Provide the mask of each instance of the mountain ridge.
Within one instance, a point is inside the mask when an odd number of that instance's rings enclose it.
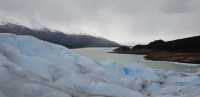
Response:
[[[53,43],[62,45],[69,48],[75,48],[92,47],[115,47],[119,46],[119,44],[113,41],[111,41],[107,39],[99,37],[97,37],[89,35],[85,35],[69,34],[64,33],[60,31],[54,30],[52,30],[48,28],[38,29],[34,29],[24,26],[17,24],[9,23],[4,24],[0,25],[0,33],[10,33],[20,35],[28,35],[36,37],[42,40],[44,40]]]
[[[133,47],[123,46],[113,50],[114,53],[134,54],[140,54],[145,55],[145,59],[157,61],[169,61],[187,63],[191,63],[200,64],[200,36],[194,36],[190,37],[179,39],[169,41],[157,40],[153,41],[146,45],[137,45]]]

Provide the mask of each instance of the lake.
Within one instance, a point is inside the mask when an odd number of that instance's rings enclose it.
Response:
[[[77,49],[72,49],[70,50],[78,54],[89,57],[90,58],[97,61],[112,61],[116,63],[117,64],[123,65],[124,64],[140,64],[145,65],[152,68],[157,69],[162,69],[171,70],[187,72],[192,72],[199,71],[200,65],[200,64],[195,64],[179,63],[175,62],[161,61],[156,61],[146,60],[142,57],[144,57],[144,55],[126,54],[122,54],[110,53],[107,52],[111,52],[111,51],[116,48],[81,48]]]

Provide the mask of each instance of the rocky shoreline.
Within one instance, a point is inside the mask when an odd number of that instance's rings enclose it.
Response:
[[[123,46],[119,47],[115,49],[114,49],[112,53],[129,54],[140,54],[145,55],[144,58],[148,60],[159,61],[168,61],[185,63],[200,64],[200,36],[194,36],[196,37],[192,37],[181,39],[170,41],[157,40],[149,43],[150,44],[144,45],[137,45],[133,47]]]
[[[145,49],[140,49],[142,50],[131,50],[117,51],[110,52],[113,53],[128,54],[134,54],[145,55],[144,58],[148,60],[159,61],[169,61],[176,62],[185,63],[200,64],[200,52],[175,52],[159,51],[153,51]]]
[[[159,61],[169,61],[176,62],[187,63],[200,64],[200,53],[179,53],[163,52],[153,52],[155,53],[150,53],[145,56],[145,59]]]

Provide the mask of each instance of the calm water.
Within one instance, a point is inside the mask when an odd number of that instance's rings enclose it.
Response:
[[[113,61],[117,64],[123,65],[124,64],[129,64],[133,63],[142,64],[150,67],[155,68],[171,70],[181,71],[188,72],[193,72],[199,70],[200,64],[187,64],[179,63],[164,61],[155,61],[145,60],[143,57],[143,55],[125,54],[107,53],[110,52],[115,48],[82,48],[80,49],[70,49],[74,52],[81,55],[86,56],[98,61],[105,61],[110,60],[108,61]]]

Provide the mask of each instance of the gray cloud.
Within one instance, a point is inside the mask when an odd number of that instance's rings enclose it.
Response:
[[[172,13],[182,13],[186,12],[191,11],[190,8],[189,4],[190,6],[190,1],[188,0],[167,0],[163,7],[163,9],[165,12]]]
[[[190,36],[200,34],[200,19],[199,21],[200,13],[200,0],[0,0],[0,17],[11,19],[26,25],[38,28],[42,25],[55,29],[61,30],[67,33],[87,33],[105,37],[119,42],[145,42],[160,38],[168,40]]]

